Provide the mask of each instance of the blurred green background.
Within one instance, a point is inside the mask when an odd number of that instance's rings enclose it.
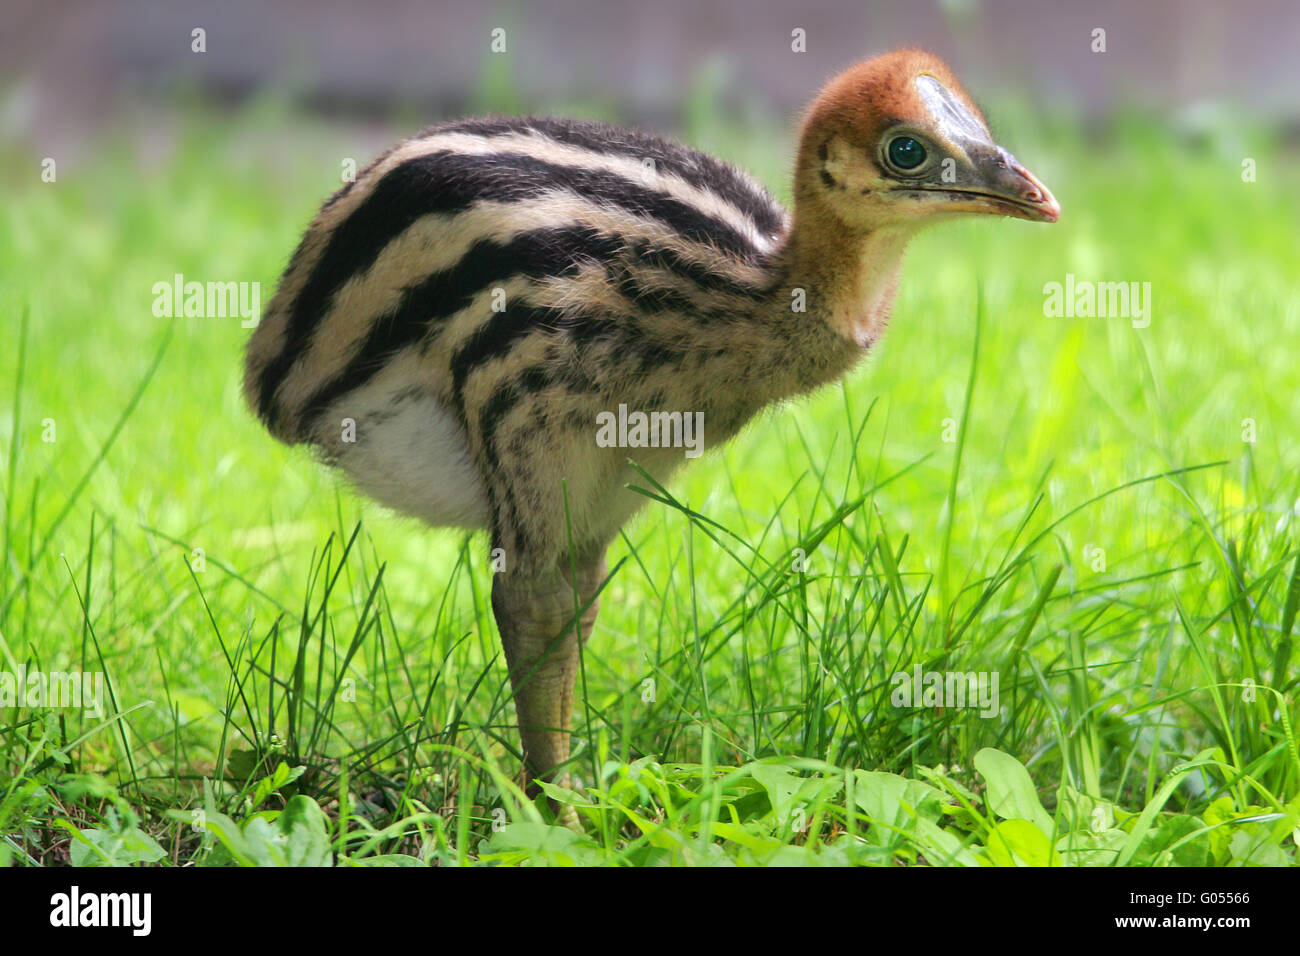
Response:
[[[410,697],[438,672],[437,697],[415,709],[439,734],[470,726],[478,747],[504,754],[500,664],[487,614],[484,545],[453,532],[430,532],[360,500],[302,451],[278,447],[245,410],[239,390],[244,338],[238,318],[155,318],[152,287],[178,273],[194,280],[260,282],[264,304],[300,233],[345,169],[431,122],[475,112],[553,112],[643,125],[742,165],[786,200],[797,110],[838,67],[897,45],[924,45],[949,58],[1005,145],[1054,190],[1065,212],[1055,227],[991,220],[935,229],[913,244],[889,335],[846,385],[769,415],[677,479],[672,492],[779,566],[820,522],[832,523],[797,601],[763,604],[736,623],[732,602],[750,602],[753,570],[670,508],[651,504],[611,554],[626,558],[588,652],[591,705],[578,747],[701,760],[705,728],[733,760],[787,753],[888,770],[967,762],[978,746],[1001,746],[1053,780],[1083,785],[1090,765],[1109,799],[1141,806],[1173,764],[1213,745],[1235,771],[1178,791],[1192,810],[1239,783],[1247,768],[1280,806],[1295,798],[1300,766],[1281,718],[1296,711],[1291,649],[1299,514],[1300,169],[1297,160],[1297,8],[1287,3],[1108,3],[1062,9],[1015,2],[740,4],[695,3],[455,6],[435,4],[16,4],[0,47],[0,316],[0,441],[5,511],[0,650],[9,665],[85,661],[91,629],[116,682],[118,711],[140,704],[126,733],[87,741],[79,765],[174,788],[221,767],[231,673],[221,643],[256,642],[301,610],[319,547],[365,520],[329,640],[356,624],[380,562],[391,636],[407,641]],[[881,716],[890,665],[904,659],[978,670],[1008,667],[1008,647],[1024,654],[1027,703],[995,722],[934,713],[913,723]],[[1151,323],[1045,315],[1044,286],[1067,280],[1151,283]],[[409,723],[377,693],[338,722],[332,760]],[[647,674],[674,688],[651,713],[632,712]],[[398,666],[366,651],[354,666],[371,688]],[[436,768],[443,800],[456,789],[444,753],[397,761]],[[1247,701],[1231,689],[1247,678],[1284,695]],[[715,629],[730,636],[706,662],[697,642]],[[1082,726],[1097,733],[1088,756],[1071,750]],[[1038,591],[1058,572],[1045,609],[1033,610]],[[473,696],[485,667],[494,704]],[[844,517],[838,508],[869,492],[870,504]],[[506,52],[489,52],[494,29],[505,30]],[[1236,791],[1238,809],[1269,801]],[[978,289],[986,303],[974,353]],[[877,605],[892,626],[864,624]],[[967,429],[959,461],[952,425]]]

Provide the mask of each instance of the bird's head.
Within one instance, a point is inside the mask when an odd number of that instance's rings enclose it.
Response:
[[[812,104],[804,122],[799,154],[796,188],[800,206],[833,214],[848,228],[870,230],[886,226],[915,226],[957,214],[998,214],[1042,222],[1056,222],[1061,208],[1048,189],[993,138],[981,113],[942,60],[921,50],[899,50],[861,63],[832,79]]]

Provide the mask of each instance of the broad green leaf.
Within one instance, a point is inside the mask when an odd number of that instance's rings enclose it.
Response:
[[[588,838],[562,826],[553,826],[530,821],[509,824],[492,834],[480,847],[484,858],[501,857],[501,862],[539,862],[565,866],[592,865],[603,861],[600,848]]]
[[[1004,820],[1023,820],[1033,823],[1047,838],[1054,835],[1053,821],[1041,804],[1029,773],[1015,757],[991,748],[984,748],[974,756],[975,769],[985,778],[987,786],[986,803],[991,813]]]
[[[1292,865],[1288,855],[1278,846],[1272,843],[1268,831],[1263,828],[1253,827],[1237,831],[1231,839],[1229,850],[1233,864],[1245,866],[1284,867]]]
[[[938,821],[947,795],[928,784],[885,772],[860,770],[855,772],[854,802],[873,824],[868,832],[868,841],[879,846],[894,846],[901,838],[899,831],[905,834],[913,832],[918,819]]]
[[[1144,839],[1130,861],[1133,866],[1163,865],[1170,862],[1182,866],[1205,866],[1214,865],[1213,842],[1215,831],[1210,829],[1198,818],[1183,814],[1164,816]]]
[[[314,800],[304,795],[299,795],[290,799],[276,822],[276,826],[284,841],[284,857],[288,866],[327,867],[332,865],[332,855],[327,823],[324,813]]]
[[[1105,867],[1114,865],[1126,842],[1127,834],[1120,829],[1110,829],[1097,833],[1085,830],[1071,832],[1058,839],[1055,847],[1062,865],[1080,867]]]
[[[271,794],[277,792],[302,776],[306,770],[306,766],[289,767],[285,762],[281,761],[277,765],[272,773],[258,781],[251,797],[251,806],[255,808],[260,806]]]
[[[929,819],[921,818],[916,820],[913,838],[916,845],[924,854],[926,862],[932,865],[957,865],[969,867],[977,867],[981,865],[980,858],[953,833],[941,828]]]
[[[815,803],[825,794],[839,787],[839,780],[822,777],[805,777],[798,774],[796,768],[784,763],[764,761],[752,764],[748,768],[751,775],[763,788],[766,792],[778,825],[791,825],[796,808]]]
[[[1049,839],[1035,823],[1021,819],[1007,819],[995,826],[988,836],[987,847],[989,858],[998,866],[1029,866],[1042,867],[1062,865],[1062,860],[1050,843]]]
[[[150,836],[135,826],[118,830],[91,827],[75,830],[75,836],[70,846],[70,864],[75,867],[109,866],[114,867],[156,862],[166,856],[164,849]]]

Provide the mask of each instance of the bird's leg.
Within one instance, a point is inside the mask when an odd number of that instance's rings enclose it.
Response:
[[[532,791],[532,781],[540,778],[567,785],[569,773],[561,767],[569,760],[571,714],[581,641],[585,641],[596,618],[598,603],[592,598],[606,575],[603,556],[580,563],[576,569],[577,599],[567,561],[561,561],[561,567],[539,576],[522,576],[516,571],[505,571],[493,576],[492,605],[509,667],[523,747],[526,774]],[[574,610],[582,609],[575,626]]]

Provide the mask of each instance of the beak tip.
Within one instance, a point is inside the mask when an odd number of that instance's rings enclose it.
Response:
[[[1020,164],[1015,164],[1015,172],[1019,174],[1028,186],[1024,196],[1026,200],[1037,208],[1044,221],[1053,223],[1058,221],[1061,210],[1059,203],[1045,185]]]

